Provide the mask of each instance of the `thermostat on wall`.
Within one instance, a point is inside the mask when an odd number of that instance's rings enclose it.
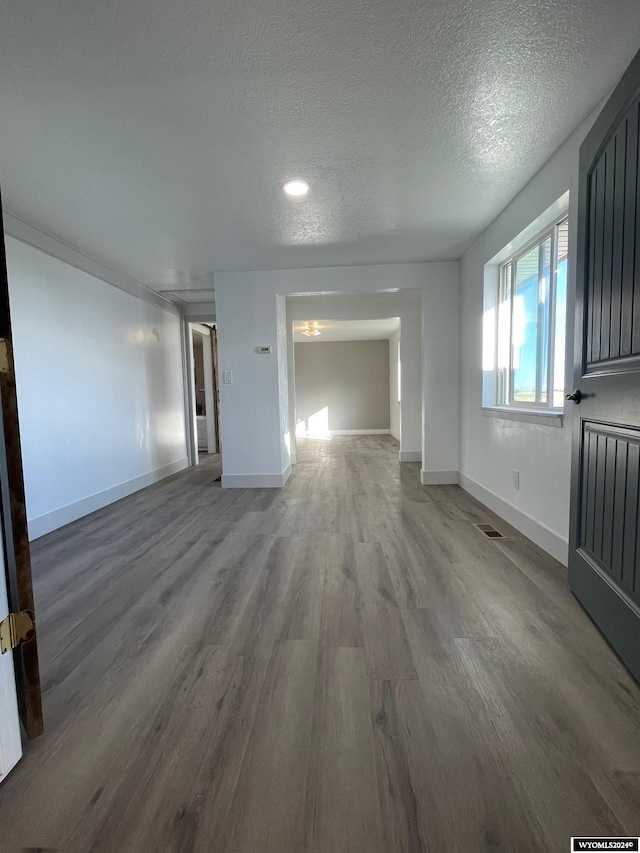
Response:
[[[265,346],[259,346],[256,348],[256,352],[262,354],[270,354],[272,351],[272,347],[269,345]]]

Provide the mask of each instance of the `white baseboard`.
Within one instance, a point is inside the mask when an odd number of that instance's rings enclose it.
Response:
[[[427,470],[421,469],[420,474],[420,481],[422,485],[437,485],[458,484],[458,471],[442,470]]]
[[[399,462],[422,462],[422,451],[399,451]]]
[[[400,435],[395,432],[391,429],[390,428],[389,433],[393,438],[399,442],[400,442]]]
[[[291,474],[291,464],[288,464],[281,474],[223,474],[221,481],[222,488],[281,488],[285,485]]]
[[[37,517],[28,520],[29,538],[33,540],[89,514],[167,477],[189,466],[189,462],[186,456],[168,465],[147,473],[75,502]]]
[[[458,473],[458,484],[466,491],[534,542],[540,547],[564,565],[568,565],[568,540],[563,537],[526,513],[510,504],[505,500],[464,474]]]

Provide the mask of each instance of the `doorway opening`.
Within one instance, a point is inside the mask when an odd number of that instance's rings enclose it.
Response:
[[[402,291],[390,290],[367,294],[313,294],[287,296],[290,451],[292,464],[299,462],[299,452],[304,448],[305,456],[330,453],[332,445],[357,452],[385,451],[391,461],[421,463],[423,458],[422,319],[422,292],[408,288]],[[403,466],[403,476],[420,478],[419,465],[415,470]]]
[[[328,440],[335,436],[393,435],[397,447],[399,440],[398,350],[400,318],[386,318],[366,321],[298,321],[293,324],[295,387],[295,437]]]
[[[400,439],[399,346],[401,322],[399,316],[366,320],[301,320],[293,323],[295,437],[297,450],[307,462],[316,462],[327,455],[346,454],[353,460],[355,455],[388,455],[390,459],[398,456]]]
[[[217,363],[217,333],[215,325],[200,323],[188,323],[188,348],[190,360],[189,382],[190,388],[190,421],[191,457],[193,466],[205,463],[214,465],[220,460],[221,452]]]

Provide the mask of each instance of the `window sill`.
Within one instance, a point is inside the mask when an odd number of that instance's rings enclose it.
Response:
[[[537,409],[533,409],[509,407],[482,407],[481,412],[484,417],[496,418],[541,425],[558,428],[563,428],[563,412],[559,410],[553,410],[541,411]]]

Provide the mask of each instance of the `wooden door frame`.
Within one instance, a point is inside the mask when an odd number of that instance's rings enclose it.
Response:
[[[2,233],[0,240],[0,511],[4,533],[3,543],[9,605],[10,612],[28,611],[34,616],[34,629],[29,639],[16,648],[13,653],[19,707],[22,724],[28,737],[33,739],[43,733],[43,722],[33,589],[17,403],[5,245],[0,198],[0,226]]]
[[[219,383],[219,367],[218,350],[217,327],[211,328],[211,347],[213,374],[213,390],[216,431],[216,447],[215,451],[218,455],[222,453],[221,427],[220,420],[220,406]]]

